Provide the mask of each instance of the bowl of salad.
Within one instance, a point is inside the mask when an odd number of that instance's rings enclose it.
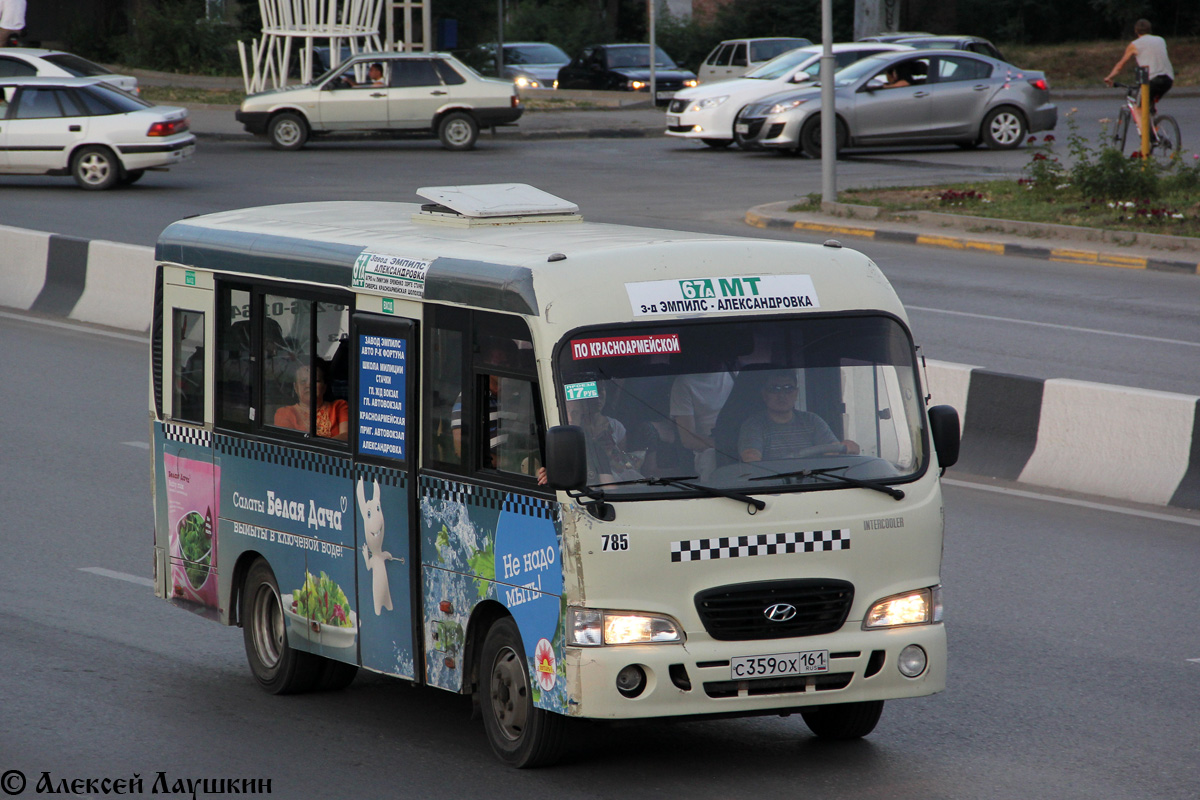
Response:
[[[304,585],[292,593],[282,595],[283,610],[293,632],[302,638],[322,646],[345,648],[354,646],[357,629],[357,617],[341,587],[322,571],[318,577],[307,571]]]
[[[185,569],[189,583],[197,590],[203,587],[211,572],[212,531],[210,526],[206,524],[205,518],[199,512],[190,511],[181,518],[178,525],[178,537],[181,557],[185,562]]]

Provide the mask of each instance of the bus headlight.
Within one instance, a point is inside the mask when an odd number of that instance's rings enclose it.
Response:
[[[940,585],[886,598],[875,603],[866,614],[862,625],[863,629],[876,629],[912,625],[941,623],[943,615]]]
[[[680,643],[684,640],[679,623],[669,617],[660,615],[607,611],[598,609],[568,608],[568,646],[590,647],[608,645]]]

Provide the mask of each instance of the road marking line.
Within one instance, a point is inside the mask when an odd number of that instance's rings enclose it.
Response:
[[[153,579],[121,572],[114,571],[98,567],[87,567],[78,570],[106,577],[124,581],[148,587],[154,587]]]
[[[820,232],[863,237],[868,238],[874,238],[876,232],[871,229],[858,228],[825,224],[813,223],[809,223],[797,221],[792,226],[798,230],[807,230]]]
[[[141,343],[148,343],[148,335],[136,335],[116,332],[75,323],[53,320],[7,312],[0,312],[0,318],[4,318],[84,333]]]
[[[1033,499],[1120,514],[1196,527],[1200,527],[1200,519],[1128,508],[1102,503],[1044,494],[953,479],[942,478],[941,482],[950,486],[983,491],[1028,499]]]
[[[149,450],[150,446],[148,442],[134,441],[129,441],[125,442],[122,442],[123,445],[145,450]]]
[[[1012,323],[1063,330],[1081,333],[1096,334],[1140,340],[1159,343],[1200,347],[1200,342],[1194,342],[1095,329],[987,315],[909,305],[905,305],[906,309],[910,311],[920,311],[994,321]]]

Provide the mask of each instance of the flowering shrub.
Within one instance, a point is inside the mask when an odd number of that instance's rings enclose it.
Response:
[[[1110,201],[1106,204],[1108,208],[1114,211],[1117,221],[1139,221],[1157,223],[1164,223],[1171,220],[1183,220],[1186,216],[1176,208],[1152,205],[1149,200],[1141,199],[1136,201]]]
[[[952,189],[946,189],[938,195],[938,200],[942,206],[959,206],[981,202],[990,202],[985,194],[972,190],[965,190],[961,191]]]

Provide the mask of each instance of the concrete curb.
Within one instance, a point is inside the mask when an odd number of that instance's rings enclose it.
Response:
[[[946,403],[956,408],[963,423],[961,457],[955,471],[1124,500],[1188,509],[1200,509],[1200,397],[1057,379],[1044,380],[998,373],[966,365],[929,361],[925,367],[933,403]],[[0,306],[139,332],[150,330],[156,260],[153,248],[0,226]]]
[[[952,249],[981,251],[993,254],[1092,265],[1200,275],[1200,252],[1174,257],[1168,249],[1161,257],[1149,248],[1168,247],[1179,242],[1148,242],[1143,234],[1137,254],[1129,250],[1078,248],[1027,244],[1009,240],[1022,235],[1088,243],[1104,232],[1070,226],[1020,223],[1009,237],[979,237],[946,235],[930,232],[931,220],[923,224],[909,220],[879,221],[860,217],[867,207],[828,203],[822,207],[847,211],[846,216],[786,211],[793,203],[785,201],[752,207],[744,216],[746,224],[763,229],[819,233]],[[958,224],[1004,227],[1007,221],[972,217]],[[1200,241],[1187,241],[1187,245],[1200,249]],[[1185,237],[1157,237],[1177,241]],[[955,216],[939,214],[938,218]]]

